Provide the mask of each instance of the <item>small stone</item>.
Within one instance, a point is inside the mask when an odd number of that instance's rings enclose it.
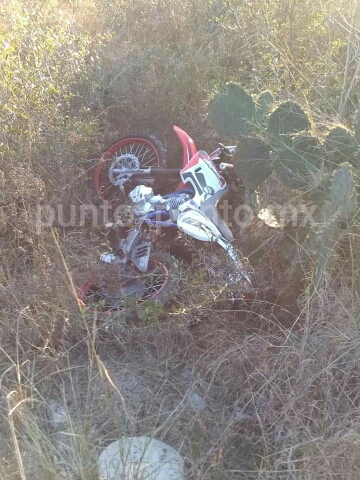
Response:
[[[244,412],[240,411],[234,411],[233,415],[232,416],[232,421],[235,423],[243,423],[252,420],[251,416]]]
[[[60,429],[62,429],[67,425],[69,421],[69,417],[67,412],[65,408],[61,405],[55,401],[51,401],[49,404],[49,417],[52,428],[56,431]]]
[[[182,457],[175,449],[160,441],[149,437],[126,437],[112,443],[105,448],[100,455],[97,464],[101,480],[138,480],[142,479],[153,480],[184,480],[184,461]]]
[[[193,390],[189,390],[186,395],[189,402],[197,412],[199,412],[203,411],[207,408],[207,404],[206,400],[201,397],[198,393]]]

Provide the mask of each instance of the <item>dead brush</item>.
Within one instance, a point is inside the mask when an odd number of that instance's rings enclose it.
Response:
[[[175,321],[130,328],[112,341],[111,348],[98,349],[99,365],[94,354],[92,336],[83,339],[88,345],[89,358],[83,350],[82,358],[68,357],[68,366],[62,365],[58,375],[52,374],[55,381],[51,396],[75,403],[68,406],[73,421],[68,434],[70,442],[62,454],[52,445],[52,435],[32,419],[33,412],[28,411],[15,426],[25,468],[29,471],[46,468],[51,478],[57,478],[59,465],[53,458],[65,459],[72,470],[85,479],[92,475],[98,444],[99,430],[105,443],[128,432],[157,432],[157,436],[179,446],[186,456],[191,475],[206,479],[210,475],[239,476],[254,478],[289,478],[307,474],[308,479],[337,473],[343,479],[348,472],[356,479],[357,457],[348,445],[356,445],[357,392],[359,359],[357,319],[359,305],[354,300],[346,277],[339,275],[334,283],[328,282],[320,296],[321,303],[302,303],[302,314],[292,329],[280,328],[273,334],[256,331],[246,336],[239,324],[208,308],[208,314],[199,325],[203,331],[197,333],[176,321],[179,317],[170,315]],[[187,409],[186,390],[193,387],[205,397],[210,410],[200,414]],[[143,397],[146,407],[139,407],[130,414],[135,424],[124,415],[121,397],[125,395],[127,405],[133,404],[132,392],[148,391],[149,395]],[[36,376],[36,387],[29,398],[49,398],[49,382]],[[28,383],[27,377],[38,370],[32,362],[27,367],[19,366],[21,385]],[[28,464],[28,452],[36,455],[40,464]],[[184,366],[188,368],[190,377],[183,377]],[[119,363],[118,349],[123,359]],[[176,404],[168,403],[172,397]],[[9,380],[7,372],[3,378]]]
[[[334,294],[329,285],[321,297],[325,300],[319,309],[305,314],[305,323],[301,322],[297,329],[280,331],[276,335],[256,334],[245,338],[234,329],[227,331],[228,324],[223,324],[215,333],[211,344],[208,337],[207,348],[196,366],[207,380],[210,392],[213,385],[221,389],[223,400],[240,409],[251,421],[245,429],[240,423],[238,428],[252,438],[252,445],[256,466],[257,478],[287,478],[303,474],[312,479],[319,473],[325,478],[336,472],[339,478],[357,478],[357,456],[351,448],[347,451],[346,460],[342,459],[342,445],[350,438],[356,441],[356,428],[353,423],[357,417],[358,401],[358,369],[359,363],[358,332],[353,320],[357,317],[356,309],[349,315],[341,298],[330,299]],[[330,452],[337,458],[341,459],[339,464],[333,457],[326,459]],[[320,473],[321,469],[313,468],[317,464],[326,469]],[[241,473],[234,465],[233,469]]]
[[[202,321],[207,317],[209,311],[221,312],[225,315],[232,310],[234,302],[249,291],[246,281],[232,282],[230,278],[236,274],[226,254],[219,249],[213,248],[209,244],[207,248],[198,250],[194,253],[192,261],[190,266],[184,270],[182,291],[177,296],[176,301],[173,306],[171,315],[188,325],[192,325]],[[244,268],[247,271],[248,265],[246,259],[243,260]]]
[[[96,315],[84,320],[73,297],[73,287],[86,279],[104,243],[90,226],[36,231],[34,216],[39,201],[68,208],[74,204],[92,203],[93,195],[89,190],[88,171],[102,149],[101,144],[136,126],[164,134],[172,152],[170,132],[172,122],[191,127],[194,137],[212,143],[214,131],[209,128],[204,107],[211,93],[230,80],[257,91],[267,88],[278,92],[283,100],[294,97],[311,106],[321,130],[339,111],[342,121],[351,122],[352,108],[358,103],[357,77],[358,69],[358,10],[356,2],[294,2],[272,2],[266,9],[263,2],[168,2],[164,4],[145,1],[62,1],[4,0],[1,5],[0,60],[0,415],[0,477],[8,480],[73,478],[87,480],[97,478],[96,461],[103,446],[125,435],[155,435],[177,448],[186,460],[188,478],[199,480],[276,480],[359,479],[359,284],[358,225],[338,240],[337,255],[322,287],[310,300],[306,294],[299,298],[299,279],[289,282],[289,270],[295,262],[303,278],[304,265],[297,262],[303,238],[272,231],[258,224],[253,232],[242,231],[239,241],[264,285],[271,284],[276,295],[233,310],[227,293],[231,288],[223,277],[215,277],[221,265],[212,264],[201,254],[183,289],[177,289],[178,300],[162,313],[161,321],[131,323],[108,341],[98,335]],[[70,421],[58,439],[47,417],[51,399],[63,404]],[[189,400],[195,391],[207,405],[201,412]],[[284,200],[276,186],[265,191],[267,198]],[[175,164],[180,156],[177,151],[168,164]],[[289,302],[298,308],[289,313]]]

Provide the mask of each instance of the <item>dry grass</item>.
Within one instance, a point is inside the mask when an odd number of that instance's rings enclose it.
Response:
[[[164,137],[170,150],[169,164],[176,163],[177,148],[170,133],[173,122],[189,129],[200,145],[211,148],[213,132],[206,122],[204,105],[212,92],[229,79],[239,81],[255,92],[268,87],[284,98],[296,98],[310,106],[320,128],[340,115],[343,122],[350,124],[360,94],[356,84],[358,53],[358,15],[354,2],[244,2],[187,2],[105,1],[10,0],[2,2],[0,36],[0,243],[0,409],[0,479],[97,479],[96,458],[103,447],[123,435],[153,435],[179,449],[186,461],[187,477],[196,480],[250,479],[259,480],[359,479],[359,363],[360,359],[358,226],[345,231],[324,288],[311,299],[292,269],[301,251],[302,237],[265,227],[261,221],[239,234],[239,243],[251,262],[264,294],[252,302],[242,302],[235,311],[229,308],[226,283],[214,278],[211,265],[200,255],[181,300],[168,311],[145,322],[137,318],[109,334],[97,328],[97,318],[81,315],[73,296],[73,285],[83,283],[104,244],[104,238],[92,227],[37,230],[34,219],[39,201],[67,207],[93,202],[89,171],[105,145],[128,129],[150,129]],[[61,432],[54,432],[46,415],[53,399],[66,407],[70,420]],[[280,202],[281,192],[270,182],[264,194],[269,201]],[[198,412],[188,398],[195,391],[207,404],[205,409]],[[301,273],[310,271],[311,265],[301,264]]]
[[[321,304],[310,310],[305,302],[303,316],[294,322],[293,329],[278,327],[275,333],[266,333],[254,325],[254,333],[245,335],[241,321],[224,317],[215,312],[209,315],[207,321],[189,329],[170,321],[147,326],[128,326],[117,336],[90,335],[78,339],[77,345],[64,345],[55,357],[39,351],[20,366],[16,357],[7,360],[8,369],[2,373],[3,396],[9,396],[10,419],[15,425],[25,471],[36,478],[60,478],[58,462],[64,463],[75,478],[93,478],[96,459],[100,449],[121,435],[152,434],[180,449],[186,459],[190,478],[358,478],[358,424],[359,342],[357,321],[360,305],[353,303],[353,293],[343,280],[327,285],[321,296]],[[65,404],[72,421],[62,435],[53,433],[46,419],[46,412],[50,398]],[[188,401],[188,391],[196,391],[207,403],[207,409],[198,413]],[[25,341],[18,335],[16,351]],[[4,437],[12,440],[5,428]]]

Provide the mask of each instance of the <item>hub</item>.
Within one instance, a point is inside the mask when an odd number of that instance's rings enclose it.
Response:
[[[128,179],[131,173],[140,169],[140,162],[137,156],[133,154],[129,153],[125,153],[115,158],[109,169],[109,178],[112,184],[116,186],[120,186],[124,184]],[[114,169],[121,170],[121,173],[117,172],[115,175]]]

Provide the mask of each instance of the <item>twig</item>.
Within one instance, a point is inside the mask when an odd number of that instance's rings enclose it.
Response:
[[[343,114],[345,113],[345,109],[348,101],[350,97],[352,91],[354,87],[354,85],[359,73],[360,73],[360,61],[358,61],[357,64],[356,68],[351,81],[348,89],[345,96],[343,105],[344,111],[341,113]]]
[[[9,422],[11,434],[13,442],[19,469],[20,476],[22,480],[26,480],[26,478],[22,457],[19,445],[16,434],[12,413],[14,409],[11,409],[10,400],[11,395],[15,392],[10,392],[7,397],[7,400],[10,413],[9,414]]]
[[[338,117],[340,121],[343,117],[346,109],[347,102],[354,84],[357,75],[359,71],[358,64],[349,88],[348,90],[346,89],[348,81],[348,76],[350,65],[350,61],[352,50],[352,38],[355,26],[355,23],[358,6],[358,2],[359,1],[355,0],[354,5],[351,21],[351,26],[349,29],[347,50],[345,67],[344,74],[343,83],[343,87],[339,104]]]

